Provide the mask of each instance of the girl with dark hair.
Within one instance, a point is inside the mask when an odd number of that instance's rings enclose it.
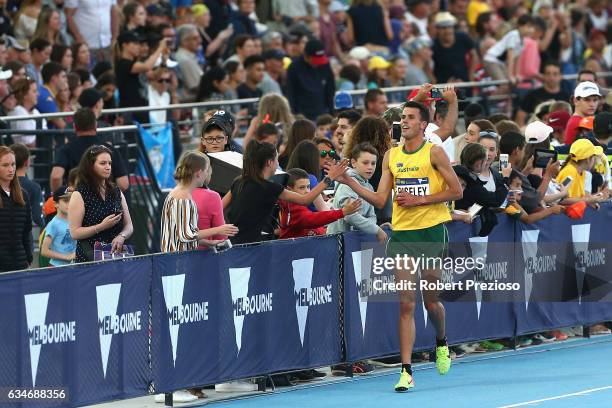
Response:
[[[289,131],[286,147],[279,157],[279,163],[282,169],[286,169],[288,164],[289,159],[293,151],[300,142],[304,140],[314,140],[316,133],[316,126],[312,121],[305,119],[299,119],[294,122]]]
[[[197,96],[197,101],[222,100],[226,99],[224,94],[229,90],[229,79],[227,71],[220,67],[212,67],[201,78]]]
[[[90,69],[91,59],[89,48],[86,43],[76,43],[71,46],[73,57],[73,63],[72,70],[83,69],[88,70]]]
[[[307,172],[309,177],[311,190],[315,188],[319,182],[321,172],[319,164],[320,153],[316,144],[309,140],[303,140],[295,148],[289,159],[286,170],[298,168]],[[329,210],[329,207],[321,197],[317,197],[313,203],[308,207],[312,211],[325,211]]]
[[[146,26],[147,13],[145,9],[141,4],[137,2],[127,3],[123,8],[124,25],[123,29],[126,31],[135,30],[140,32]]]
[[[5,146],[0,146],[0,272],[4,272],[27,269],[33,260],[32,243],[32,220],[30,204],[20,185],[16,172],[16,164],[15,153],[9,148]]]
[[[93,261],[93,250],[96,242],[112,243],[112,252],[122,252],[124,243],[133,234],[133,227],[128,207],[124,196],[120,189],[111,181],[112,171],[112,162],[110,149],[102,145],[95,145],[88,148],[83,155],[79,164],[77,189],[72,195],[69,206],[68,215],[71,236],[77,243],[75,263]]]
[[[327,185],[327,181],[320,183],[305,196],[285,189],[283,185],[269,180],[275,173],[278,167],[278,155],[274,145],[267,143],[260,143],[252,139],[247,146],[244,154],[242,174],[232,185],[230,190],[222,199],[224,208],[229,208],[228,215],[229,220],[240,229],[239,233],[232,239],[232,243],[246,243],[263,241],[262,232],[264,227],[271,216],[278,199],[302,205],[310,205],[323,191]],[[326,179],[334,180],[346,171],[346,163],[331,165]]]
[[[70,72],[72,67],[73,61],[73,56],[71,48],[65,45],[57,44],[53,45],[50,57],[50,60],[59,63],[67,71],[65,72]]]

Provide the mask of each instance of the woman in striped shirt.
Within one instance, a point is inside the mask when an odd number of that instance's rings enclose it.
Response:
[[[208,157],[203,153],[196,151],[185,152],[181,158],[173,176],[178,184],[169,194],[165,201],[162,214],[161,230],[161,252],[174,252],[192,250],[197,248],[199,242],[206,242],[206,238],[216,235],[234,236],[238,232],[238,228],[231,224],[226,224],[216,227],[198,230],[198,211],[196,203],[192,200],[192,194],[195,189],[201,187],[210,178],[211,168]]]

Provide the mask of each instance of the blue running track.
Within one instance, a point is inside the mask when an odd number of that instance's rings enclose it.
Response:
[[[406,393],[394,393],[393,387],[398,378],[398,369],[377,370],[371,375],[280,390],[266,394],[228,401],[208,404],[216,408],[229,407],[270,408],[369,407],[393,408],[398,407],[499,408],[532,406],[561,408],[612,407],[612,334],[589,339],[569,340],[564,342],[535,346],[520,350],[468,356],[454,361],[450,373],[440,377],[432,363],[416,366],[414,374],[416,387]]]

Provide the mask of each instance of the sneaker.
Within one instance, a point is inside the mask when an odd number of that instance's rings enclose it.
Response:
[[[367,374],[373,371],[373,366],[365,362],[357,362],[353,364],[353,374],[362,375]]]
[[[450,369],[451,363],[450,353],[447,345],[441,346],[436,347],[436,366],[439,374],[443,375],[447,374]]]
[[[449,348],[449,349],[455,356],[455,358],[460,358],[466,355],[467,354],[466,351],[459,346],[454,346]],[[451,358],[452,360],[452,355]]]
[[[292,374],[293,380],[300,383],[309,382],[313,381],[316,377],[313,375],[312,370],[302,370],[304,371],[299,371],[295,372]]]
[[[326,373],[313,369],[311,370],[310,370],[312,375],[313,375],[315,379],[320,379],[326,377],[327,375]]]
[[[414,387],[415,385],[413,378],[405,369],[402,369],[400,376],[399,382],[395,385],[395,391],[398,392],[405,392]]]
[[[605,325],[601,324],[597,324],[592,326],[589,328],[589,333],[592,335],[597,335],[610,334],[611,330],[606,327]]]
[[[550,335],[546,333],[538,333],[534,335],[533,338],[534,339],[541,341],[543,343],[550,343],[555,341],[555,337]]]
[[[234,381],[218,384],[215,385],[215,392],[253,392],[258,390],[258,385],[251,382],[243,380],[244,381]]]
[[[185,403],[192,402],[198,400],[198,397],[184,390],[172,392],[173,396],[173,403]],[[157,394],[154,398],[156,403],[165,403],[165,394]]]
[[[331,366],[331,371],[333,376],[344,376],[347,374],[348,366],[349,365],[343,364],[339,364],[341,365],[337,365]]]
[[[569,339],[568,338],[568,336],[560,330],[555,330],[548,333],[553,336],[557,341],[561,341]]]
[[[526,336],[519,336],[518,341],[518,347],[525,347],[529,346],[533,344],[533,340],[530,337]]]
[[[503,345],[499,343],[487,340],[482,342],[479,345],[479,350],[490,351],[500,351],[504,349]]]
[[[583,326],[574,326],[570,328],[576,337],[582,337],[584,333],[583,330]]]
[[[400,367],[402,363],[401,364],[401,359],[399,355],[398,356],[394,356],[390,357],[375,359],[366,360],[365,362],[374,366],[385,367],[387,368]]]

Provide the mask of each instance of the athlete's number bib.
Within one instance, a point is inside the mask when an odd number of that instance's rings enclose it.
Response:
[[[430,190],[429,179],[430,178],[426,177],[421,178],[396,178],[396,195],[402,192],[408,193],[417,196],[426,196],[430,194]]]

